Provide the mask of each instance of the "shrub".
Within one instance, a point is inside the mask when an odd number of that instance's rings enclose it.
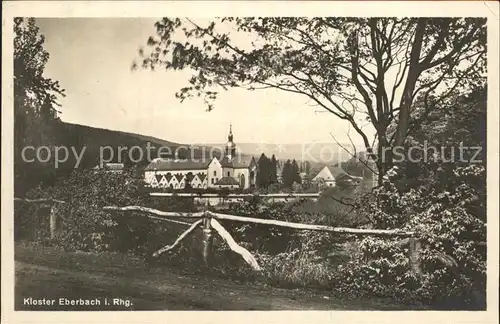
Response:
[[[143,220],[129,227],[132,216],[113,215],[101,209],[105,206],[122,206],[139,204],[146,198],[142,184],[142,180],[131,173],[117,173],[86,171],[73,171],[67,178],[62,178],[52,186],[43,189],[39,187],[31,190],[27,193],[27,198],[53,198],[62,200],[67,203],[57,205],[57,213],[65,218],[61,225],[56,243],[69,250],[98,251],[113,249],[128,250],[134,245],[141,246],[146,234],[153,224]],[[21,212],[18,218],[30,219],[30,214]],[[15,227],[22,227],[23,222],[18,222]]]
[[[478,178],[484,177],[484,168],[478,165],[454,166],[454,175],[447,188],[422,185],[406,190],[398,189],[398,168],[391,170],[385,178],[382,186],[375,191],[377,199],[370,202],[366,211],[377,228],[398,228],[415,231],[422,245],[419,258],[421,263],[422,275],[414,276],[409,273],[408,252],[407,247],[401,246],[398,239],[365,238],[359,241],[363,254],[356,263],[345,269],[346,275],[351,281],[346,282],[343,289],[349,288],[370,293],[375,292],[397,298],[433,304],[437,306],[463,308],[467,307],[478,308],[485,308],[486,251],[481,242],[486,242],[486,225],[484,221],[484,212],[475,213],[484,205],[485,198],[480,187],[474,186]]]

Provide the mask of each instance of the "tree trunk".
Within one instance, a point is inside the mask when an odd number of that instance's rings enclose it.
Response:
[[[398,147],[403,145],[405,140],[409,122],[410,114],[410,109],[413,99],[413,93],[417,81],[422,71],[420,60],[420,57],[423,39],[424,34],[427,22],[426,18],[419,18],[417,24],[415,35],[410,55],[410,58],[408,74],[400,103],[400,109],[399,118],[395,140],[394,147]]]

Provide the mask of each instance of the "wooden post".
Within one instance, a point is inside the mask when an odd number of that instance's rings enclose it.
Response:
[[[421,271],[420,264],[419,256],[419,252],[421,247],[421,244],[419,240],[413,237],[412,236],[409,240],[409,261],[411,269],[411,273],[415,275],[420,275]]]
[[[33,241],[37,241],[38,237],[38,229],[40,225],[40,215],[42,207],[37,204],[35,204],[34,217],[32,224],[31,233],[32,239]]]
[[[212,241],[213,243],[211,224],[211,219],[209,214],[206,214],[206,216],[203,220],[203,248],[202,250],[204,265],[208,267],[210,263],[211,252],[212,248]]]
[[[53,240],[55,239],[57,232],[57,218],[56,209],[57,211],[56,204],[54,203],[52,203],[50,207],[50,239]]]

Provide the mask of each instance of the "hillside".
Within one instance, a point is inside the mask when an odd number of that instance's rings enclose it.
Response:
[[[121,162],[127,164],[136,164],[140,166],[144,166],[148,164],[150,159],[158,158],[158,151],[161,147],[161,156],[164,158],[174,158],[178,148],[178,158],[193,158],[197,159],[208,158],[212,156],[220,156],[220,151],[225,148],[225,143],[218,145],[214,148],[207,145],[195,145],[190,149],[191,144],[183,144],[169,141],[155,137],[141,134],[99,128],[83,125],[60,122],[57,132],[58,138],[63,139],[64,145],[68,147],[74,147],[78,153],[85,147],[84,158],[79,167],[86,168],[91,168],[98,164],[101,147],[103,154],[103,159],[110,162]],[[127,153],[134,147],[140,147],[144,155],[140,160],[140,153],[138,149],[133,149],[131,154]],[[148,141],[150,144],[150,156],[147,156],[147,148]],[[68,160],[68,164],[74,165],[74,161]],[[119,156],[119,147],[124,148]],[[130,159],[130,154],[132,157],[132,162]],[[110,155],[112,151],[114,156]]]
[[[98,162],[102,151],[102,158],[111,162],[132,163],[128,157],[128,150],[134,147],[140,147],[143,152],[143,158],[139,160],[140,156],[139,150],[134,149],[132,157],[135,162],[140,160],[139,164],[147,164],[146,160],[147,156],[146,151],[148,141],[151,147],[156,148],[151,150],[151,157],[156,158],[158,147],[168,147],[172,153],[182,144],[167,141],[154,137],[137,134],[98,128],[82,125],[61,122],[58,130],[58,136],[64,143],[68,147],[73,147],[79,152],[85,147],[84,156],[80,167],[87,168],[95,166]],[[120,155],[119,147],[123,148]],[[165,148],[163,152],[169,152]]]
[[[121,131],[98,128],[84,125],[62,122],[58,122],[55,132],[60,141],[59,145],[63,145],[80,153],[85,148],[82,160],[78,166],[80,168],[92,168],[99,163],[101,154],[103,160],[109,162],[120,162],[129,165],[134,164],[140,166],[146,166],[151,159],[158,157],[158,149],[162,148],[162,157],[173,158],[178,148],[178,158],[209,158],[213,156],[219,156],[225,147],[225,143],[207,144],[193,144],[193,149],[189,149],[191,144],[182,144],[151,136]],[[278,145],[269,143],[262,144],[250,143],[236,143],[238,152],[245,156],[253,156],[257,158],[263,153],[270,157],[274,154],[279,160],[294,159],[298,161],[309,160],[314,170],[319,170],[325,165],[333,165],[349,159],[349,154],[337,145],[332,143],[314,143],[305,145],[299,144],[282,144]],[[74,154],[70,151],[70,157],[61,168],[74,168],[76,160]],[[148,142],[150,148],[150,156],[147,155]],[[133,147],[132,154],[128,153]]]

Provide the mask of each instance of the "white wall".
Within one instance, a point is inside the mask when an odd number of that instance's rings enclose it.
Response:
[[[196,175],[199,173],[207,175],[207,170],[198,169],[200,170],[190,170],[156,171],[145,171],[145,182],[154,187],[166,188],[171,187],[175,189],[179,189],[184,188],[185,184],[185,175],[191,172],[195,177],[190,184],[195,188],[207,188],[207,176],[202,183]],[[169,172],[172,176],[171,181],[162,180],[158,184],[155,175],[165,175]],[[184,176],[179,182],[177,179],[176,174],[180,174]]]
[[[185,183],[185,178],[178,181],[174,174],[180,174],[184,176],[191,172],[194,176],[199,173],[207,175],[203,182],[199,181],[198,177],[194,178],[191,184],[193,188],[217,188],[218,186],[214,184],[223,177],[227,177],[227,173],[229,172],[231,177],[234,177],[240,184],[240,178],[243,173],[245,180],[244,189],[248,188],[255,183],[257,168],[253,163],[250,168],[239,168],[235,169],[231,168],[223,168],[219,161],[214,158],[210,163],[207,169],[192,170],[154,171],[150,170],[146,171],[144,176],[145,182],[155,187],[156,180],[154,175],[165,175],[169,172],[172,176],[171,180],[167,183],[157,184],[157,187],[162,187],[166,188],[171,186],[175,189],[180,189],[184,187]],[[254,175],[253,179],[250,179],[250,171],[253,171]],[[238,188],[235,185],[234,188]]]
[[[226,177],[233,177],[234,175],[234,169],[232,168],[224,167],[223,170],[223,176]],[[229,172],[229,176],[228,174]]]
[[[208,176],[207,181],[208,187],[215,188],[215,183],[220,179],[223,177],[223,169],[219,161],[215,158],[210,162],[210,163],[208,167]]]

